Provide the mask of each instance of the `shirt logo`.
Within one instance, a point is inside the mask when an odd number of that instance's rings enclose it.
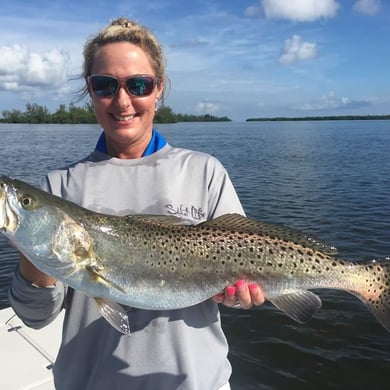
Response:
[[[205,219],[206,214],[203,210],[202,208],[198,208],[194,206],[188,206],[181,204],[179,205],[181,206],[175,206],[171,204],[166,204],[165,206],[167,210],[168,214],[184,218],[190,218],[196,220],[201,220]]]

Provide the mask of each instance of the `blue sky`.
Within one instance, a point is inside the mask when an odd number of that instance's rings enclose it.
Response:
[[[390,114],[390,1],[380,0],[165,0],[95,0],[58,2],[45,0],[15,0],[2,3],[0,17],[0,112],[6,109],[24,109],[27,101],[46,106],[52,111],[75,100],[75,93],[81,86],[81,80],[74,80],[81,72],[83,45],[87,37],[97,32],[113,19],[122,16],[127,16],[149,27],[157,36],[165,50],[168,75],[171,81],[171,88],[166,102],[175,112],[227,116],[238,121],[253,117],[336,115],[359,114]]]

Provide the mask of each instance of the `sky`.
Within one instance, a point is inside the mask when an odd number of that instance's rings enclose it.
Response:
[[[76,102],[76,94],[83,84],[81,74],[83,45],[88,37],[95,34],[113,20],[121,16],[126,16],[139,22],[153,31],[164,48],[170,85],[166,102],[176,113],[205,114],[228,117],[236,121],[257,117],[297,117],[306,116],[390,114],[390,0],[213,0],[83,0],[52,1],[46,0],[14,0],[1,3],[0,19],[0,111],[16,109],[24,111],[27,102],[46,106],[52,113],[62,104],[83,105],[86,101]]]

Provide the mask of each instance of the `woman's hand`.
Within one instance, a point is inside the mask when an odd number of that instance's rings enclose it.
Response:
[[[263,304],[265,300],[264,294],[261,288],[258,284],[254,283],[247,284],[246,280],[238,280],[234,285],[228,286],[225,288],[224,292],[213,297],[212,300],[216,303],[221,303],[228,307],[237,307],[238,304],[240,308],[247,309],[251,308],[253,305],[257,306]]]
[[[37,287],[45,287],[50,286],[55,284],[57,280],[54,278],[45,274],[36,268],[24,255],[20,254],[19,272],[23,278],[31,282]]]

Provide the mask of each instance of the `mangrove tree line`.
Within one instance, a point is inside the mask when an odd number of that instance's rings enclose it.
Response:
[[[67,106],[61,103],[56,111],[50,112],[46,106],[42,106],[35,103],[27,103],[24,111],[16,109],[10,110],[3,110],[0,122],[5,123],[22,123],[39,124],[43,123],[52,124],[81,124],[96,123],[92,103],[87,103],[81,107],[76,106],[72,103]],[[155,123],[197,122],[231,121],[228,117],[217,117],[209,114],[201,115],[177,114],[168,106],[162,106],[157,111],[155,117]]]

